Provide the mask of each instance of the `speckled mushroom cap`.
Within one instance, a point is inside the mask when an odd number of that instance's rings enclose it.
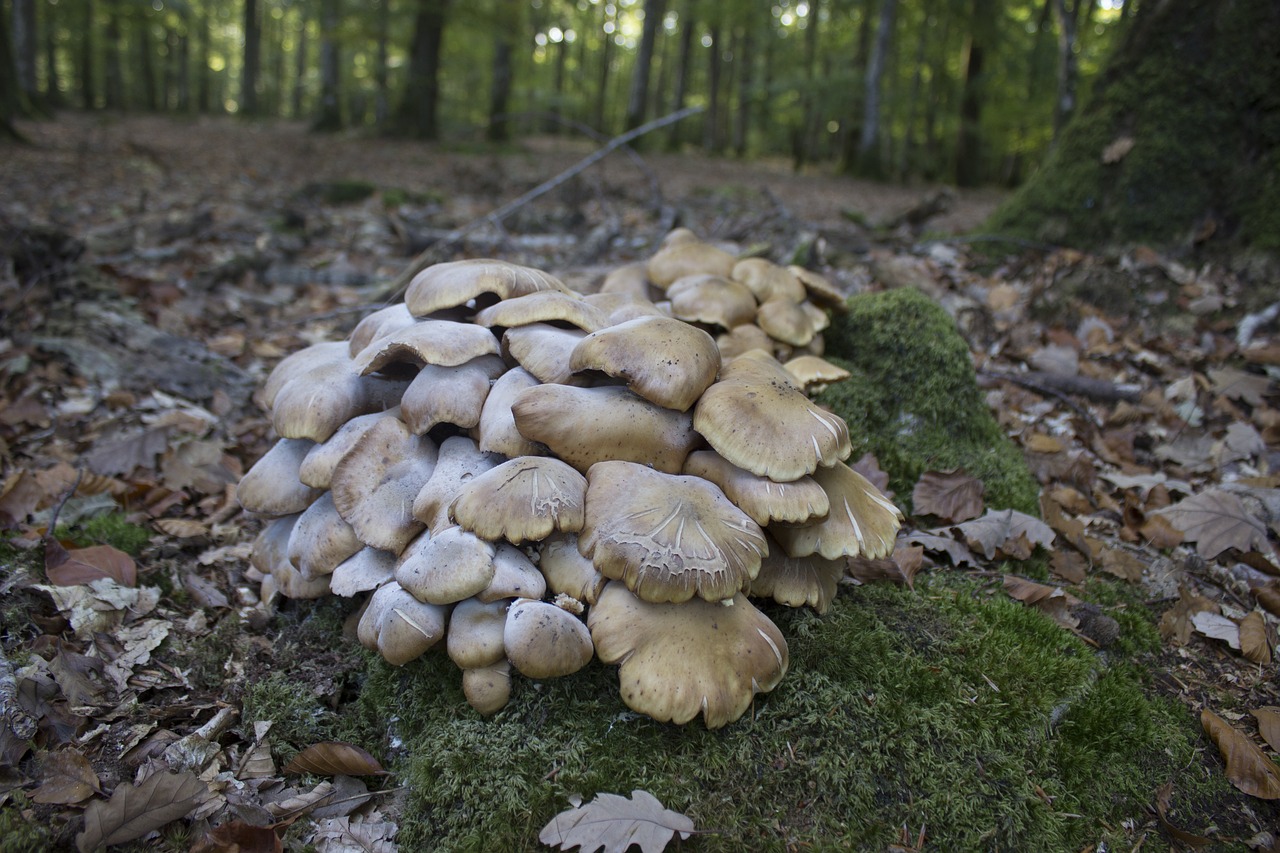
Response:
[[[807,390],[849,378],[851,374],[848,370],[814,355],[801,355],[786,361],[783,366],[799,385]]]
[[[493,579],[495,573],[493,545],[460,528],[454,527],[439,531],[423,532],[403,551],[395,570],[395,580],[420,601],[442,605],[454,603],[473,596],[485,589]]]
[[[284,360],[268,381],[269,393],[264,390],[264,399],[269,400],[273,428],[283,437],[323,442],[354,416],[389,408],[397,403],[408,383],[404,380],[380,376],[362,376],[356,369],[344,342],[337,342],[338,346],[314,352],[310,366],[292,365],[282,371],[286,364]],[[302,352],[314,351],[326,345],[315,345]],[[275,383],[278,374],[283,374],[286,381]]]
[[[760,571],[750,584],[747,592],[751,597],[768,598],[789,607],[809,606],[819,614],[825,614],[835,597],[838,583],[846,572],[846,562],[842,560],[828,560],[816,555],[799,558],[788,556],[783,548],[770,538],[770,552],[763,560]]]
[[[516,327],[537,323],[564,323],[578,328],[586,332],[594,332],[608,325],[608,319],[605,313],[575,293],[555,291],[541,291],[519,297],[502,301],[478,313],[474,319],[477,324],[484,327]]]
[[[568,288],[555,277],[536,269],[491,259],[472,259],[432,265],[416,275],[406,291],[405,304],[414,317],[423,317],[445,309],[457,307],[487,296],[505,300],[544,290],[568,292]]]
[[[572,381],[572,370],[569,365],[573,348],[587,335],[581,329],[563,329],[542,322],[507,329],[502,338],[502,351],[504,356],[522,367],[542,383],[565,384]]]
[[[348,337],[348,353],[353,359],[374,340],[402,328],[412,325],[416,322],[404,303],[398,303],[374,311],[359,322]]]
[[[334,469],[331,482],[331,494],[338,513],[353,529],[357,537],[366,545],[399,553],[425,526],[411,514],[413,501],[434,470],[437,458],[437,446],[427,437],[414,435],[405,424],[395,417],[379,420],[359,438]]]
[[[463,486],[472,479],[505,461],[501,456],[481,451],[475,441],[466,436],[451,436],[440,443],[435,469],[413,501],[412,511],[415,517],[423,522],[431,532],[441,531],[453,525],[448,515],[449,506]]]
[[[442,320],[422,319],[374,340],[355,357],[354,365],[361,374],[365,375],[381,370],[394,363],[407,363],[417,365],[455,366],[485,355],[499,355],[498,342],[489,331],[479,326]]]
[[[292,530],[287,548],[288,560],[307,580],[330,574],[339,564],[353,555],[364,546],[349,523],[342,519],[335,506],[331,493],[325,493],[301,514]]]
[[[680,603],[696,596],[713,602],[731,598],[756,575],[767,546],[762,530],[714,486],[701,478],[664,474],[635,463],[614,461],[597,463],[588,472],[586,520],[579,538],[579,548],[605,577],[621,580],[637,595],[648,601]]]
[[[797,303],[806,299],[806,289],[797,277],[785,268],[766,259],[760,258],[747,258],[736,263],[732,269],[731,276],[734,280],[740,282],[750,289],[759,303],[781,298]]]
[[[758,308],[754,294],[743,284],[719,276],[701,275],[679,279],[668,288],[667,297],[670,302],[672,316],[680,320],[707,324],[729,329],[753,322]]]
[[[371,413],[354,417],[341,426],[336,432],[325,441],[315,445],[304,458],[299,469],[299,479],[304,483],[315,488],[323,490],[330,488],[333,471],[339,462],[366,431],[382,418],[397,416],[397,409],[389,409],[384,411]]]
[[[521,598],[508,608],[503,638],[507,659],[518,671],[530,678],[548,678],[570,675],[589,663],[594,651],[589,631],[579,618],[553,604]]]
[[[514,368],[507,371],[494,382],[486,399],[477,428],[472,432],[480,449],[485,452],[501,454],[510,458],[532,455],[540,455],[545,451],[537,443],[538,439],[518,429],[515,420],[513,406],[525,390],[540,387],[561,387],[557,386],[542,386],[533,375],[521,368]]]
[[[475,599],[467,599],[458,603],[451,612],[446,637],[447,652],[451,660],[463,670],[493,665],[504,659],[503,632],[506,620],[506,612],[509,602],[501,600],[486,604]]]
[[[373,595],[360,620],[357,630],[358,639],[366,648],[379,652],[386,661],[395,666],[403,665],[419,657],[444,638],[448,609],[420,601],[392,581],[379,588]]]
[[[750,705],[756,693],[771,691],[788,669],[788,645],[777,627],[741,594],[734,596],[729,606],[696,598],[682,604],[647,602],[631,594],[621,582],[609,582],[589,614],[588,623],[597,655],[603,663],[618,663],[621,696],[630,708],[660,721],[686,723],[701,713],[708,728],[719,728],[740,717]]]

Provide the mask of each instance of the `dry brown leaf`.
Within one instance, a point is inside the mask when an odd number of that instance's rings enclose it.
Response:
[[[1218,716],[1207,709],[1201,712],[1202,727],[1218,747],[1226,763],[1227,778],[1236,788],[1247,794],[1263,799],[1280,799],[1280,768],[1247,737]]]
[[[913,588],[913,578],[922,565],[924,548],[920,546],[910,546],[899,543],[890,558],[871,560],[861,556],[849,558],[847,572],[850,577],[863,582],[888,581]]]
[[[931,554],[945,554],[957,569],[967,565],[977,565],[976,559],[968,547],[951,536],[917,531],[913,531],[901,536],[900,542],[909,545],[918,545]]]
[[[1087,575],[1087,566],[1083,557],[1075,551],[1057,550],[1053,554],[1050,560],[1051,569],[1053,573],[1067,582],[1075,584],[1083,582]]]
[[[1058,534],[1087,558],[1092,560],[1094,556],[1094,551],[1085,535],[1085,525],[1077,518],[1069,517],[1064,511],[1063,507],[1050,497],[1042,494],[1040,501],[1041,512],[1045,522]]]
[[[1046,454],[1057,453],[1065,450],[1065,446],[1059,439],[1042,433],[1032,432],[1023,435],[1021,439],[1024,447],[1031,452]]]
[[[0,485],[0,529],[9,528],[24,520],[34,511],[45,494],[36,477],[24,470],[19,470],[5,479],[4,483]]]
[[[100,791],[98,777],[85,757],[74,750],[69,749],[48,754],[41,760],[39,773],[40,785],[29,797],[35,803],[65,805],[80,803]]]
[[[1269,612],[1276,616],[1280,616],[1280,584],[1274,581],[1264,586],[1253,589],[1253,593],[1259,604]]]
[[[1266,529],[1262,522],[1250,515],[1238,497],[1228,492],[1212,489],[1184,500],[1159,512],[1184,534],[1186,539],[1196,543],[1197,552],[1206,559],[1211,559],[1232,548],[1242,551],[1267,548]]]
[[[891,499],[894,497],[894,492],[888,489],[889,475],[881,469],[875,456],[867,452],[849,467],[863,476],[874,485],[887,497]]]
[[[1214,391],[1231,399],[1247,403],[1255,407],[1265,406],[1264,396],[1272,384],[1266,376],[1250,373],[1233,368],[1209,369],[1207,373]]]
[[[1071,608],[1080,603],[1079,599],[1065,592],[1062,588],[1042,584],[1012,575],[1004,575],[1002,580],[1006,592],[1013,598],[1029,606],[1036,607],[1063,626],[1072,629],[1078,626],[1079,620],[1072,616],[1070,612]]]
[[[929,471],[924,473],[914,487],[912,495],[913,508],[916,513],[933,515],[945,521],[960,522],[975,518],[982,513],[985,487],[981,481],[960,471],[941,472]]]
[[[339,776],[385,775],[386,772],[371,754],[359,747],[341,742],[322,742],[308,747],[296,755],[283,770],[287,773],[313,773],[318,775]]]
[[[1163,550],[1175,547],[1183,541],[1184,537],[1182,532],[1173,526],[1169,520],[1162,515],[1151,514],[1146,517],[1138,530],[1139,534],[1154,548]]]
[[[983,517],[960,524],[954,528],[962,533],[970,547],[981,551],[986,558],[991,559],[1000,553],[1015,559],[1024,559],[1030,556],[1035,545],[1049,547],[1054,539],[1053,530],[1043,522],[1031,516],[1012,509],[990,510]]]
[[[1191,619],[1192,624],[1197,632],[1210,638],[1224,641],[1232,648],[1237,650],[1241,648],[1240,626],[1230,618],[1215,612],[1203,611],[1192,614]]]
[[[189,772],[177,773],[158,772],[137,786],[119,785],[109,800],[92,802],[84,812],[85,829],[75,837],[79,853],[88,853],[105,845],[119,844],[136,839],[190,813],[208,793],[207,785]]]
[[[210,532],[208,526],[200,522],[188,519],[157,519],[152,523],[155,528],[168,535],[178,538],[191,538],[205,536]]]
[[[109,545],[100,545],[70,550],[65,549],[58,541],[50,537],[45,539],[45,559],[46,575],[51,583],[60,586],[70,586],[89,583],[104,578],[108,578],[126,587],[135,587],[137,579],[136,563],[129,555]]]
[[[1271,647],[1267,633],[1266,623],[1260,612],[1254,610],[1245,616],[1239,625],[1239,639],[1241,652],[1248,659],[1256,663],[1269,664],[1272,658]]]
[[[1192,630],[1192,617],[1197,613],[1204,611],[1218,613],[1218,606],[1207,598],[1186,587],[1181,587],[1179,601],[1162,614],[1158,628],[1162,639],[1168,640],[1173,639],[1177,645],[1183,645],[1189,641]]]
[[[254,826],[239,820],[234,820],[211,830],[191,848],[191,853],[281,853],[283,845],[275,830],[268,826]]]
[[[566,850],[580,846],[582,853],[625,853],[634,844],[644,853],[661,853],[677,832],[684,841],[695,831],[694,822],[687,817],[664,807],[655,797],[642,790],[634,790],[630,800],[619,795],[605,793],[599,794],[588,804],[559,813],[540,831],[539,840],[544,844]]]
[[[117,437],[99,442],[83,457],[91,472],[105,476],[128,475],[138,468],[155,470],[155,457],[164,452],[168,445],[169,427],[149,428],[140,433],[122,437]]]
[[[1141,559],[1129,552],[1118,548],[1107,548],[1102,551],[1101,558],[1102,568],[1109,573],[1132,583],[1137,583],[1141,581],[1146,566]]]
[[[1269,706],[1257,709],[1252,712],[1257,721],[1260,734],[1273,751],[1280,752],[1280,708]]]
[[[1211,839],[1182,830],[1176,827],[1168,820],[1167,813],[1170,807],[1173,786],[1171,782],[1162,786],[1156,793],[1156,806],[1159,822],[1167,834],[1176,841],[1194,848],[1202,847],[1212,843]]]

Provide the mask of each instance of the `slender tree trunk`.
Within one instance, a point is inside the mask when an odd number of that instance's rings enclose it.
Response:
[[[708,49],[708,104],[704,124],[703,148],[707,153],[714,154],[722,150],[719,132],[720,108],[720,84],[722,65],[720,34],[720,23],[717,21],[709,26],[708,31],[709,42]]]
[[[802,124],[796,133],[793,142],[793,166],[797,171],[801,169],[812,159],[815,142],[818,106],[816,81],[818,60],[817,51],[819,37],[818,22],[820,15],[820,0],[814,0],[810,8],[805,31],[803,64],[805,77],[804,93],[802,97]]]
[[[915,136],[918,109],[922,93],[922,77],[930,29],[926,22],[933,13],[934,4],[933,0],[927,0],[923,10],[923,21],[927,24],[918,28],[915,56],[912,66],[912,76],[908,98],[903,141],[900,149],[896,172],[896,179],[901,182],[906,180],[913,171],[912,159],[916,143]]]
[[[12,35],[18,85],[21,89],[28,103],[34,106],[40,103],[37,72],[37,57],[39,52],[38,26],[35,0],[12,0]]]
[[[404,96],[397,111],[396,127],[399,132],[416,138],[433,140],[439,137],[438,114],[439,74],[443,33],[446,22],[447,0],[418,0],[413,37],[410,52],[408,75]]]
[[[1058,66],[1057,97],[1055,101],[1053,128],[1053,137],[1055,141],[1060,137],[1060,133],[1075,110],[1077,85],[1079,76],[1078,63],[1076,55],[1077,41],[1077,16],[1079,9],[1079,1],[1075,0],[1068,6],[1066,0],[1053,0],[1053,7],[1058,26]]]
[[[243,27],[244,41],[239,104],[240,113],[250,118],[259,114],[259,92],[261,53],[261,24],[257,0],[243,0]]]
[[[840,171],[846,173],[856,172],[858,167],[859,147],[862,137],[866,106],[865,98],[872,39],[872,22],[875,18],[874,11],[874,0],[861,0],[863,5],[855,51],[852,63],[852,71],[856,84],[851,89],[851,101],[841,135]]]
[[[134,41],[140,80],[140,88],[143,107],[146,111],[155,112],[159,107],[159,101],[154,63],[155,51],[149,10],[144,8],[138,11],[132,21],[131,29],[137,34]]]
[[[755,49],[754,34],[755,22],[748,22],[745,26],[739,42],[740,50],[735,56],[735,64],[738,68],[737,109],[734,118],[732,140],[732,147],[736,156],[745,157],[747,150],[754,92]]]
[[[665,0],[645,0],[642,36],[633,70],[624,130],[631,130],[639,126],[645,121],[648,98],[650,74],[657,37],[665,10]]]
[[[211,45],[210,41],[211,31],[208,8],[197,14],[197,30],[199,41],[199,47],[197,59],[196,94],[196,111],[202,114],[211,112],[212,103],[212,87],[210,62],[211,56]]]
[[[26,115],[29,108],[21,87],[18,82],[17,65],[10,33],[10,17],[0,12],[0,141],[25,141],[24,137],[14,126],[13,121]]]
[[[337,31],[340,21],[340,0],[322,0],[320,16],[321,38],[320,60],[321,86],[318,112],[312,126],[313,130],[323,132],[340,130],[343,126],[341,102],[340,51],[337,39]]]
[[[106,0],[107,22],[104,31],[104,78],[105,102],[107,109],[123,109],[125,105],[124,85],[120,54],[121,48],[121,38],[119,0]]]
[[[957,149],[956,181],[959,186],[976,186],[984,180],[981,119],[985,90],[984,68],[987,50],[993,40],[994,18],[1000,8],[995,0],[973,0],[966,63],[966,72],[961,100],[960,126]]]
[[[565,129],[562,122],[565,110],[565,75],[569,48],[567,40],[562,37],[559,42],[555,42],[555,54],[553,85],[553,94],[550,113],[554,117],[548,124],[547,129],[554,133],[560,134]]]
[[[44,16],[44,62],[46,71],[44,95],[44,102],[47,107],[56,109],[65,106],[66,100],[63,94],[58,66],[56,6],[46,5]]]
[[[303,106],[306,87],[306,74],[308,66],[309,34],[308,6],[304,3],[299,9],[298,39],[295,55],[295,77],[292,91],[290,115],[296,119],[301,118],[304,114]]]
[[[676,112],[684,108],[687,95],[691,64],[693,39],[695,28],[692,15],[694,6],[693,0],[687,0],[678,21],[681,30],[680,34],[677,67],[674,84],[672,112]],[[667,142],[668,148],[674,151],[680,147],[682,122],[676,122],[671,127]]]
[[[80,92],[80,102],[83,108],[93,110],[96,106],[97,95],[95,83],[93,55],[93,35],[95,31],[94,21],[95,17],[94,0],[82,0],[82,14],[80,26],[77,60],[78,79]]]
[[[378,25],[375,70],[375,84],[376,88],[375,105],[375,123],[380,128],[384,128],[388,123],[390,115],[389,67],[390,13],[391,0],[380,0],[378,11]]]
[[[873,177],[883,177],[884,169],[880,154],[881,88],[894,27],[894,19],[896,8],[895,0],[881,0],[876,37],[868,60],[865,87],[863,119],[858,149],[858,172]]]
[[[607,132],[606,123],[606,114],[608,103],[608,91],[616,22],[612,11],[614,7],[610,4],[601,5],[602,23],[602,37],[601,58],[592,124],[595,129],[601,132]]]
[[[183,10],[180,14],[181,28],[177,37],[176,52],[177,56],[176,91],[176,109],[184,113],[189,112],[191,108],[190,53],[190,26],[189,11]]]
[[[488,120],[485,137],[491,142],[506,142],[509,138],[509,123],[506,118],[512,88],[514,40],[518,26],[520,9],[515,0],[500,0],[494,29],[493,56]]]

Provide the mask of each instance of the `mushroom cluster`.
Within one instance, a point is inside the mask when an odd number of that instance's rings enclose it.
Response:
[[[820,328],[837,296],[820,278],[759,260],[739,261],[683,232],[675,232],[647,265],[614,272],[600,293],[580,296],[547,273],[495,260],[467,260],[430,266],[413,280],[403,302],[366,316],[346,341],[315,344],[285,358],[269,376],[261,396],[279,440],[238,484],[243,508],[270,518],[254,545],[253,562],[267,588],[292,598],[368,595],[358,628],[359,640],[393,664],[404,664],[440,644],[460,670],[466,700],[481,714],[493,714],[509,700],[511,669],[532,680],[569,675],[596,658],[618,666],[622,698],[632,709],[662,721],[687,722],[700,714],[713,729],[741,717],[757,692],[771,691],[787,671],[787,641],[748,596],[826,611],[850,557],[888,555],[902,516],[891,502],[842,461],[852,452],[846,424],[805,396],[808,373],[800,378],[775,358],[780,354],[820,363]]]

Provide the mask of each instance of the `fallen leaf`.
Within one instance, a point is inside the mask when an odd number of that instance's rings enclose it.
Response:
[[[378,812],[367,816],[359,815],[317,821],[317,831],[309,841],[319,853],[396,853],[398,848],[392,841],[398,829],[395,823],[387,820]]]
[[[101,545],[68,550],[55,539],[48,537],[45,541],[45,558],[46,574],[51,583],[61,586],[87,584],[99,579],[108,578],[126,587],[136,586],[137,575],[136,564],[129,555],[109,545]]]
[[[1206,709],[1201,712],[1202,727],[1218,747],[1226,763],[1227,778],[1236,788],[1247,794],[1263,799],[1280,799],[1280,768],[1248,738],[1214,713]]]
[[[1273,751],[1280,752],[1280,708],[1272,707],[1262,707],[1252,712],[1258,723],[1259,732]]]
[[[0,485],[0,528],[11,527],[24,520],[35,510],[41,500],[46,496],[35,476],[24,470],[20,470],[5,479],[4,483]]]
[[[976,559],[970,549],[963,543],[958,541],[952,537],[918,531],[913,531],[902,536],[899,541],[909,545],[918,545],[931,554],[945,554],[957,569],[967,565],[977,565]],[[1276,596],[1280,601],[1280,593]]]
[[[386,772],[371,754],[357,746],[340,742],[323,742],[309,746],[297,754],[283,770],[287,773],[313,773],[319,775],[338,776],[384,775]]]
[[[1070,609],[1081,601],[1067,593],[1062,588],[1042,584],[1012,575],[1004,575],[1002,580],[1006,592],[1013,598],[1029,606],[1036,607],[1063,626],[1072,629],[1076,628],[1080,621],[1070,614]]]
[[[300,793],[294,789],[288,789],[288,796],[278,801],[267,804],[266,808],[276,818],[285,817],[295,819],[313,810],[326,801],[332,799],[335,795],[335,789],[333,783],[326,780],[310,791]]]
[[[1162,614],[1158,628],[1161,638],[1166,640],[1173,639],[1178,646],[1188,642],[1193,628],[1192,619],[1198,612],[1207,612],[1218,613],[1218,606],[1205,597],[1184,586],[1180,590],[1179,601]]]
[[[1280,616],[1280,584],[1274,581],[1264,586],[1253,589],[1253,593],[1259,604],[1269,612],[1276,616]]]
[[[1254,610],[1247,614],[1239,625],[1239,639],[1241,652],[1248,659],[1256,663],[1269,664],[1272,658],[1270,643],[1267,634],[1266,624],[1260,612]]]
[[[1233,368],[1209,369],[1207,373],[1215,392],[1234,400],[1244,402],[1255,407],[1265,406],[1264,395],[1268,392],[1271,382],[1266,376],[1250,373]]]
[[[191,853],[282,853],[283,845],[274,828],[267,826],[254,826],[239,820],[234,820],[211,830],[191,848]]]
[[[1206,559],[1211,559],[1232,548],[1242,551],[1267,548],[1266,528],[1260,521],[1249,514],[1238,497],[1222,490],[1212,489],[1182,501],[1158,512],[1166,517],[1188,540],[1196,543],[1197,552]]]
[[[189,814],[208,793],[207,785],[190,773],[157,772],[137,786],[119,785],[109,800],[92,802],[84,812],[85,829],[76,836],[77,849],[82,853],[88,853],[105,845],[119,844],[137,839]]]
[[[100,792],[98,778],[88,760],[78,752],[69,749],[47,754],[41,761],[38,777],[41,785],[29,796],[33,802],[44,804],[69,805],[79,803]]]
[[[1022,442],[1024,447],[1032,452],[1045,454],[1056,453],[1065,450],[1065,446],[1059,439],[1042,433],[1032,432],[1022,436]]]
[[[1240,627],[1237,623],[1227,617],[1217,613],[1206,611],[1201,611],[1192,615],[1191,620],[1196,631],[1210,638],[1224,641],[1233,649],[1240,650],[1241,646]]]
[[[204,494],[220,494],[227,484],[236,482],[237,478],[228,468],[225,462],[223,443],[211,440],[190,440],[181,444],[162,460],[161,468],[164,483],[167,487],[176,491],[189,488]]]
[[[1067,582],[1075,584],[1083,582],[1087,575],[1087,567],[1084,559],[1078,552],[1065,550],[1056,550],[1050,559],[1050,566],[1053,573]]]
[[[861,457],[849,467],[863,476],[874,485],[888,498],[892,499],[895,493],[888,489],[889,475],[881,469],[875,456],[868,452]]]
[[[1053,530],[1043,522],[1031,516],[1012,509],[990,510],[983,517],[957,525],[955,528],[963,534],[968,545],[982,552],[987,559],[993,559],[999,551],[1015,559],[1024,559],[1030,556],[1035,545],[1049,547],[1054,539]]]
[[[210,532],[208,526],[200,522],[188,519],[158,519],[153,522],[153,526],[165,534],[179,538],[191,538],[207,536]]]
[[[929,471],[924,473],[914,487],[912,495],[913,508],[916,513],[933,515],[945,521],[960,522],[975,518],[982,513],[985,487],[981,481],[960,471],[941,472]]]
[[[154,470],[156,457],[167,449],[169,428],[149,428],[139,433],[99,442],[83,456],[90,470],[103,476],[128,475],[138,468]]]
[[[559,813],[540,831],[539,840],[544,844],[566,850],[579,846],[582,853],[596,853],[602,849],[607,853],[625,853],[634,844],[644,853],[661,853],[677,832],[684,841],[695,831],[694,822],[687,817],[664,807],[655,797],[642,790],[634,790],[630,800],[622,796],[608,793],[599,794],[588,804]]]
[[[1105,548],[1101,555],[1101,566],[1107,572],[1131,583],[1141,582],[1146,565],[1138,557],[1127,551],[1117,548]]]
[[[847,571],[850,577],[863,582],[870,582],[886,580],[901,585],[913,587],[913,579],[922,564],[924,548],[917,546],[911,546],[899,544],[890,558],[872,560],[861,556],[849,558]]]
[[[1162,827],[1169,836],[1180,843],[1196,848],[1202,847],[1212,843],[1211,839],[1182,830],[1176,827],[1168,820],[1167,813],[1170,807],[1173,786],[1171,782],[1160,787],[1156,793],[1156,806],[1158,818]]]
[[[1165,516],[1152,514],[1147,516],[1139,528],[1139,532],[1149,545],[1157,549],[1164,550],[1172,548],[1182,543],[1184,536]]]
[[[1087,558],[1092,559],[1094,554],[1085,534],[1085,525],[1077,518],[1069,517],[1055,500],[1046,495],[1042,495],[1040,501],[1041,512],[1045,522],[1058,534]]]

